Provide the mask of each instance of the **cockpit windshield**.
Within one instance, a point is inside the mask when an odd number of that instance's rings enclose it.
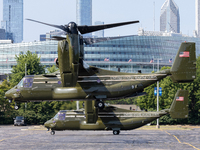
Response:
[[[17,86],[20,87],[28,88],[32,88],[33,81],[33,77],[24,77],[18,84]]]
[[[65,120],[65,113],[60,112],[59,114],[58,112],[58,120]]]
[[[57,119],[58,117],[58,113],[52,118]]]
[[[65,112],[59,112],[52,118],[60,120],[65,120]]]

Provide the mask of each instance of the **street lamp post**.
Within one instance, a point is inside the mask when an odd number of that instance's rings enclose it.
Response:
[[[159,81],[157,81],[157,113],[159,110]],[[159,61],[163,59],[160,58],[158,58],[154,60],[157,60],[157,73],[159,70]],[[159,123],[159,119],[157,119],[157,124],[156,128],[160,128]]]

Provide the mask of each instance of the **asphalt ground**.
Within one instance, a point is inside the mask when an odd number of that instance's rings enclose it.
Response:
[[[193,149],[200,150],[200,126],[162,126],[157,130],[155,126],[145,126],[141,128],[134,130],[127,131],[123,131],[118,135],[113,135],[112,131],[56,131],[55,135],[50,135],[50,132],[46,130],[43,126],[18,126],[6,125],[8,126],[0,125],[0,149],[5,150],[12,149],[23,150],[27,150],[31,149],[36,150],[67,149],[107,149],[116,150],[116,149],[157,150],[191,150]]]

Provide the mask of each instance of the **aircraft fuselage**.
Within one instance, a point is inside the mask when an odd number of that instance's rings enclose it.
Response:
[[[164,78],[168,75],[170,75],[169,70],[162,71],[154,74],[134,74],[118,72],[108,71],[98,68],[98,72],[90,76],[86,75],[78,76],[77,83],[75,87],[63,87],[61,83],[61,79],[60,74],[54,75],[42,75],[26,76],[21,80],[19,84],[10,90],[5,94],[8,99],[14,99],[15,101],[19,101],[23,102],[28,101],[41,101],[45,100],[49,101],[54,100],[91,100],[98,99],[102,100],[106,99],[107,100],[111,100],[128,97],[133,97],[138,95],[136,94],[143,92],[144,88]]]

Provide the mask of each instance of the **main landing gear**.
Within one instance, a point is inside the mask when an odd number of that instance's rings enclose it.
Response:
[[[113,135],[119,135],[120,131],[121,130],[113,130]]]
[[[96,105],[99,109],[103,109],[105,106],[104,102],[102,101],[98,101],[100,100],[96,101]]]

